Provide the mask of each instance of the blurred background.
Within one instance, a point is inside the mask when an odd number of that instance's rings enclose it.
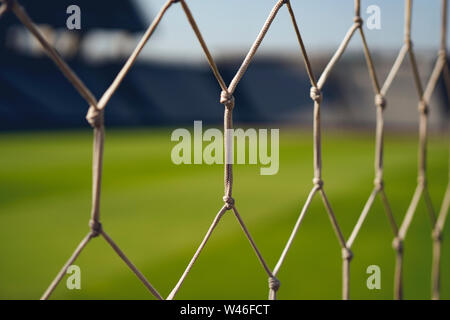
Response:
[[[223,106],[219,103],[220,89],[180,6],[175,4],[167,13],[135,65],[109,103],[105,113],[107,133],[102,201],[102,222],[107,231],[165,297],[184,270],[222,202],[223,167],[216,165],[175,166],[170,160],[172,130],[181,126],[193,130],[193,120],[202,120],[204,126],[222,128]],[[12,13],[5,14],[0,20],[0,249],[0,299],[37,299],[87,231],[90,201],[91,129],[84,119],[88,106]],[[274,267],[312,185],[312,105],[309,95],[309,83],[287,9],[282,8],[236,92],[235,127],[280,128],[280,172],[274,176],[259,176],[259,165],[236,165],[234,196],[239,209],[269,265]],[[323,89],[324,157],[324,178],[331,202],[347,238],[373,186],[375,110],[372,87],[364,59],[360,37],[357,33]],[[94,1],[76,0],[19,1],[52,44],[98,98],[107,89],[165,0]],[[266,299],[267,278],[234,218],[226,215],[180,291],[178,298]],[[282,286],[279,292],[280,299],[339,299],[341,287],[340,250],[320,201],[316,199],[279,276]],[[402,221],[416,185],[418,101],[409,63],[406,59],[387,97],[385,169],[387,191],[398,223]],[[276,1],[270,0],[188,0],[188,4],[227,84],[232,79]],[[393,237],[381,206],[375,206],[354,246],[355,259],[352,263],[352,299],[392,299],[394,256],[391,243]],[[62,283],[53,297],[73,299],[150,298],[145,289],[105,243],[97,238],[87,248],[77,262],[82,271],[82,289],[70,291]],[[291,1],[316,77],[321,73],[354,20],[353,0]],[[381,30],[370,30],[364,27],[380,82],[384,81],[403,43],[404,0],[362,0],[362,18],[368,20],[367,6],[378,5],[381,10]],[[444,83],[440,80],[431,101],[429,158],[430,190],[436,211],[440,207],[448,180],[448,139],[445,132],[449,122],[450,109]],[[405,298],[427,299],[430,295],[431,240],[430,225],[422,203],[407,238],[405,253]],[[415,0],[412,35],[423,84],[428,79],[437,56],[440,36],[441,0]],[[382,290],[367,290],[365,269],[374,263],[382,269]],[[450,298],[450,251],[444,241],[442,298]],[[66,29],[66,8],[74,3],[81,8],[81,30]],[[238,289],[229,282],[242,284]]]

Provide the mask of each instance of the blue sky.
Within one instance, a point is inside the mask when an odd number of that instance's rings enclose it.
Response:
[[[255,39],[276,0],[187,0],[208,45],[214,56],[225,56],[231,53],[244,54]],[[354,11],[354,0],[291,0],[308,52],[333,52],[338,46],[352,22]],[[174,6],[168,12],[158,30],[145,49],[144,54],[158,59],[195,60],[204,58],[179,4]],[[362,17],[367,18],[366,8],[371,5],[378,5],[381,9],[381,30],[369,30],[365,28],[369,44],[372,50],[399,50],[403,40],[404,12],[404,0],[362,0]],[[441,0],[413,0],[413,29],[412,33],[415,46],[419,50],[437,50],[439,42]],[[282,8],[261,48],[261,53],[297,52],[298,47],[289,16],[286,8]],[[166,0],[136,0],[139,4],[146,21],[149,22]],[[351,50],[360,46],[359,41],[353,41],[350,46]]]

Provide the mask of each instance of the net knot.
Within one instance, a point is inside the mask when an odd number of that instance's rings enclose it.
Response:
[[[383,109],[385,109],[385,108],[387,104],[386,100],[384,96],[380,94],[377,94],[375,97],[375,104]]]
[[[405,43],[407,49],[412,49],[413,45],[413,41],[412,43],[411,39],[407,39],[406,38]]]
[[[395,238],[394,239],[392,245],[395,250],[400,253],[403,252],[403,240],[401,238],[397,237]]]
[[[234,97],[232,94],[225,90],[221,92],[220,101],[220,103],[225,105],[228,109],[233,109],[234,107],[234,101],[235,103]]]
[[[228,210],[232,209],[235,203],[235,201],[232,197],[228,196],[224,196],[223,199],[223,200],[225,203],[225,208]]]
[[[94,220],[90,220],[89,222],[89,226],[91,230],[92,237],[97,237],[102,231],[102,224],[98,221]]]
[[[269,289],[275,291],[276,293],[279,289],[281,284],[279,280],[274,276],[270,277],[269,276],[268,283],[269,285]]]
[[[435,228],[437,229],[433,230],[432,234],[432,238],[434,241],[441,242],[443,239],[443,234],[441,230],[439,229],[441,228]]]
[[[98,128],[102,126],[103,125],[104,117],[103,118],[104,113],[103,110],[99,110],[99,109],[91,105],[86,116],[86,119],[90,125],[94,128]]]
[[[315,185],[318,189],[322,189],[324,184],[323,180],[320,178],[314,178],[313,181],[314,187]]]
[[[419,104],[418,108],[419,112],[425,115],[427,115],[429,111],[429,110],[428,106],[426,102],[422,100],[422,101],[419,102]]]
[[[363,24],[363,20],[360,16],[356,16],[355,18],[354,16],[354,21],[355,25],[357,28],[361,28]]]
[[[348,248],[342,248],[342,258],[345,260],[351,261],[353,257],[353,255],[352,251]]]
[[[172,0],[172,2],[171,0],[172,4],[180,2],[182,0]]]
[[[314,86],[310,88],[310,96],[312,100],[318,103],[320,103],[322,100],[322,94],[319,88],[318,88]]]
[[[384,182],[382,178],[376,178],[374,181],[374,185],[377,191],[381,191],[384,187]]]

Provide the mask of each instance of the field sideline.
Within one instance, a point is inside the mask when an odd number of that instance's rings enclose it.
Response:
[[[170,141],[171,131],[163,129],[143,130],[108,130],[106,139],[101,210],[102,222],[105,229],[165,298],[181,275],[217,212],[223,204],[223,167],[216,165],[174,165],[170,160],[171,148],[176,144]],[[38,299],[87,231],[90,211],[92,134],[88,131],[0,133],[0,299]],[[260,176],[260,165],[235,165],[234,196],[238,209],[270,267],[274,266],[312,186],[312,138],[310,133],[297,132],[292,129],[280,129],[280,167],[277,176]],[[178,299],[266,299],[268,294],[267,278],[234,216],[226,214],[179,292]],[[341,251],[320,199],[316,198],[280,273],[279,299],[339,299],[341,294]],[[323,138],[323,171],[326,191],[347,239],[373,187],[374,138],[372,133],[325,131]],[[351,280],[351,299],[392,299],[394,252],[391,246],[393,236],[379,199],[354,244]],[[149,299],[153,298],[102,239],[94,239],[76,262],[82,269],[82,289],[69,291],[63,281],[52,297],[62,299]],[[413,194],[417,180],[417,135],[412,134],[387,134],[385,153],[385,185],[397,222],[401,222]],[[430,223],[422,202],[405,242],[405,299],[428,299],[430,295],[431,245]],[[428,164],[430,190],[436,211],[440,207],[448,180],[448,141],[441,136],[430,137]],[[444,237],[442,273],[442,298],[450,300],[450,229],[447,222]],[[381,290],[368,290],[366,286],[366,267],[378,264],[381,268]]]

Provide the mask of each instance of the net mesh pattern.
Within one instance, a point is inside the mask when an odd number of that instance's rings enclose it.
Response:
[[[226,163],[224,167],[224,203],[218,212],[197,250],[177,283],[166,299],[170,300],[174,299],[224,214],[229,211],[235,216],[256,255],[269,280],[269,299],[275,300],[281,284],[277,276],[306,215],[314,197],[320,197],[327,212],[342,252],[342,299],[350,299],[350,266],[353,256],[351,249],[377,197],[381,200],[393,233],[393,245],[396,255],[394,299],[402,299],[403,245],[407,232],[416,212],[420,199],[424,200],[433,227],[431,231],[433,242],[432,281],[432,299],[439,299],[440,289],[440,263],[443,231],[450,204],[450,183],[446,190],[440,211],[435,211],[429,194],[426,168],[429,105],[432,94],[442,75],[449,93],[450,83],[446,48],[447,26],[447,0],[442,0],[441,35],[441,42],[435,65],[427,83],[422,84],[413,48],[411,34],[411,24],[412,0],[405,0],[405,34],[404,43],[393,66],[384,83],[380,83],[364,32],[360,0],[355,0],[355,14],[347,34],[318,79],[315,77],[290,0],[278,0],[274,6],[243,62],[229,85],[225,83],[190,10],[186,0],[168,0],[163,6],[110,86],[98,101],[91,92],[42,34],[31,18],[17,0],[1,0],[0,17],[9,12],[15,15],[40,43],[47,54],[79,93],[86,101],[89,107],[86,118],[93,129],[92,209],[89,224],[90,230],[67,261],[40,299],[48,299],[75,260],[93,238],[102,237],[133,272],[155,298],[164,299],[159,293],[106,232],[100,221],[100,198],[104,141],[104,113],[108,103],[134,64],[145,45],[149,40],[169,9],[179,5],[183,11],[203,51],[220,89],[220,101],[224,106],[224,131],[233,129],[232,117],[235,104],[233,94],[240,83],[278,13],[284,6],[290,15],[299,46],[299,52],[303,58],[305,69],[311,85],[310,95],[313,105],[314,172],[312,189],[309,194],[279,259],[274,268],[270,268],[252,237],[238,209],[232,193],[233,185],[233,165]],[[369,76],[372,82],[376,115],[376,129],[374,171],[374,187],[349,238],[345,239],[328,198],[322,177],[321,114],[322,90],[329,76],[345,51],[350,41],[359,32]],[[417,93],[419,125],[419,153],[418,180],[416,190],[403,220],[400,224],[395,221],[384,185],[383,169],[384,125],[384,111],[387,105],[386,96],[402,64],[408,58]],[[225,134],[224,146],[226,160],[232,150],[232,137]]]

